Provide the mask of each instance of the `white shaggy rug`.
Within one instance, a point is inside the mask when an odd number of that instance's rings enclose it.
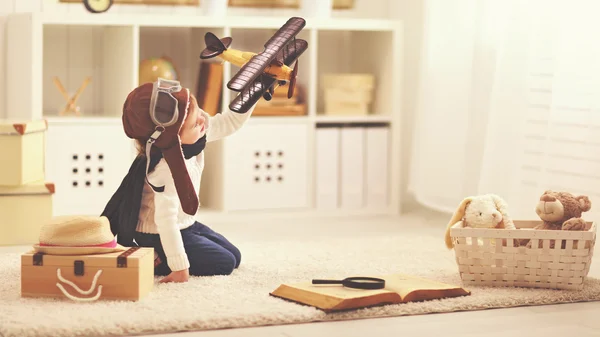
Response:
[[[0,254],[0,337],[53,336],[65,337],[90,335],[101,336],[143,334],[321,321],[422,314],[506,307],[600,300],[600,280],[590,279],[584,290],[580,292],[531,289],[489,289],[471,288],[472,296],[426,302],[392,305],[333,314],[326,314],[314,308],[285,301],[268,295],[281,283],[306,281],[318,277],[338,277],[400,273],[412,274],[454,284],[460,283],[452,253],[445,250],[441,238],[409,233],[400,234],[379,234],[333,239],[328,235],[303,240],[299,239],[236,242],[243,254],[241,267],[230,276],[195,278],[184,284],[156,284],[150,295],[140,302],[111,302],[77,303],[66,300],[20,299],[20,277],[19,254]]]

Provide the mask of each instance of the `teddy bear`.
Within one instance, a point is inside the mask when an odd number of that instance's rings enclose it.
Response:
[[[493,228],[516,229],[508,210],[508,205],[502,198],[494,194],[486,194],[482,195],[467,197],[463,199],[454,213],[447,226],[445,234],[445,242],[448,249],[455,248],[450,234],[450,230],[457,222],[462,221],[462,227],[481,228]]]
[[[535,230],[589,230],[589,226],[585,220],[581,218],[582,212],[588,212],[591,208],[591,202],[588,196],[582,195],[576,196],[567,192],[558,192],[550,190],[546,190],[539,199],[535,211],[543,223],[533,228]],[[527,240],[526,248],[531,248],[532,243]],[[550,248],[554,248],[554,240],[550,240]],[[538,247],[542,248],[542,242],[540,239]],[[563,241],[562,249],[566,245]]]

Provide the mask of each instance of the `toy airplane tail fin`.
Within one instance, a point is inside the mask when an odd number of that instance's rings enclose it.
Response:
[[[226,37],[222,39],[218,39],[213,33],[207,32],[205,35],[205,40],[206,48],[202,52],[200,56],[201,59],[209,59],[217,56],[223,53],[228,48],[232,41],[232,37]]]

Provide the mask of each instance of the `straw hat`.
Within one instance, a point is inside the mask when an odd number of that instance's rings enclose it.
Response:
[[[95,216],[81,216],[60,216],[54,217],[47,223],[42,226],[39,237],[39,243],[33,246],[35,251],[51,255],[86,255],[107,253],[124,251],[128,249],[116,243],[115,236],[111,233],[110,224],[107,218],[103,216],[99,217]]]

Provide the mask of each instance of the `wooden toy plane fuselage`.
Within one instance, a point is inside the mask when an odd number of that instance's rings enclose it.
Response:
[[[242,68],[250,59],[259,54],[251,52],[243,51],[233,49],[226,49],[222,54],[218,55],[218,57],[240,68]],[[274,59],[264,70],[264,72],[274,77],[279,81],[283,81],[290,82],[291,76],[293,69],[281,63]]]
[[[206,47],[200,55],[201,60],[217,57],[241,68],[227,83],[227,87],[231,90],[241,92],[232,101],[229,106],[230,110],[239,113],[244,113],[262,97],[270,101],[276,86],[289,84],[288,93],[288,98],[292,97],[295,87],[298,70],[298,59],[308,46],[307,41],[294,37],[305,27],[305,20],[298,17],[292,17],[264,44],[265,49],[261,53],[256,53],[229,48],[232,41],[231,37],[218,38],[208,31],[205,35],[205,41]]]

